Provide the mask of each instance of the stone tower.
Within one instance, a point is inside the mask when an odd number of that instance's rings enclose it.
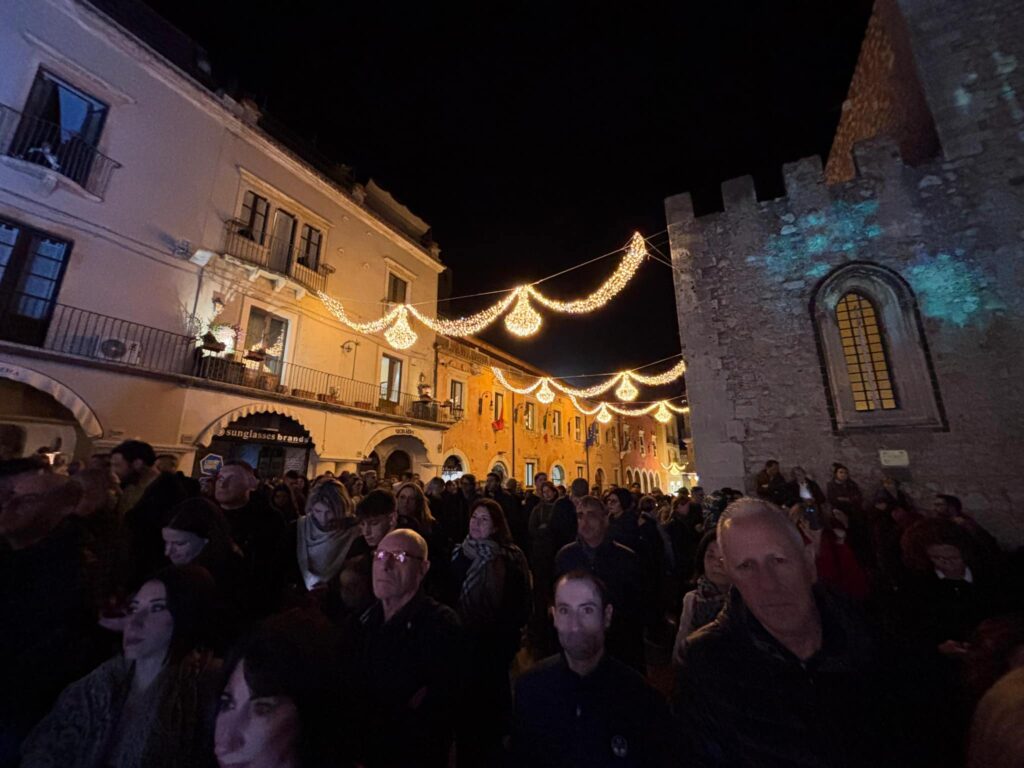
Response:
[[[936,491],[953,493],[1005,542],[1024,543],[1024,131],[1024,6],[1017,0],[948,3],[932,0],[877,0],[827,166],[814,157],[784,166],[785,197],[758,202],[750,176],[723,183],[724,211],[695,219],[689,193],[666,200],[681,340],[688,366],[687,384],[696,467],[704,486],[751,488],[753,475],[772,457],[787,467],[802,465],[824,485],[836,460],[848,466],[866,494],[872,493],[884,472],[897,476],[923,506]]]

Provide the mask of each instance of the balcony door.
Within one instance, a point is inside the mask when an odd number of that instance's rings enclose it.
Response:
[[[0,218],[0,339],[41,347],[44,342],[71,248],[71,243]]]
[[[297,223],[296,219],[293,215],[278,209],[275,213],[271,240],[269,250],[269,268],[274,271],[285,275],[289,274],[289,270]]]

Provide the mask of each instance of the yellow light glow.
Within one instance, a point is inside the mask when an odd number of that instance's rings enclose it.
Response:
[[[623,373],[620,386],[616,390],[615,394],[618,399],[622,401],[631,401],[635,400],[639,393],[638,389],[630,382],[630,373]]]
[[[636,381],[641,384],[652,386],[664,385],[672,382],[682,377],[686,370],[686,366],[685,361],[681,359],[677,364],[664,373],[650,376],[647,376],[633,372],[629,372],[629,376]]]
[[[412,346],[417,340],[417,335],[411,327],[408,321],[408,314],[403,304],[399,309],[398,317],[393,325],[384,332],[385,338],[392,347],[396,349],[406,349]]]
[[[550,404],[555,399],[555,395],[549,386],[549,380],[546,378],[541,379],[540,387],[536,394],[537,400],[544,404]]]
[[[603,424],[609,423],[613,418],[611,414],[607,408],[602,404],[597,413],[596,417],[597,421]]]
[[[505,318],[504,322],[507,329],[516,336],[523,337],[531,336],[539,330],[542,324],[542,319],[540,315],[529,303],[528,293],[521,289],[517,291],[519,297],[514,308]]]
[[[668,423],[672,417],[670,412],[665,403],[661,402],[654,414],[654,418],[662,423]]]
[[[413,333],[408,318],[410,314],[432,330],[443,335],[463,337],[475,334],[492,324],[515,303],[514,309],[506,318],[506,326],[509,331],[520,337],[532,336],[540,330],[543,319],[529,301],[531,297],[544,306],[556,312],[574,314],[589,313],[604,306],[625,287],[648,255],[644,238],[638,233],[634,233],[616,270],[596,291],[586,297],[571,301],[562,301],[548,298],[532,285],[520,286],[490,307],[470,316],[451,319],[432,317],[421,312],[413,305],[401,305],[394,307],[378,319],[365,322],[357,322],[348,317],[341,302],[323,292],[318,292],[319,297],[330,312],[343,324],[355,330],[367,333],[374,333],[401,327],[393,335],[404,341]],[[602,389],[592,394],[606,391]]]

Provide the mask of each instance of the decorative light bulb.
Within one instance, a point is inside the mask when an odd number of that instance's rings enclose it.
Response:
[[[518,294],[518,299],[513,309],[505,318],[504,322],[507,329],[512,333],[521,337],[526,337],[535,334],[541,327],[542,319],[538,312],[532,307],[529,301],[528,294],[525,290],[519,289]]]
[[[550,404],[555,398],[554,393],[549,386],[547,378],[544,378],[539,389],[538,390],[536,396],[539,402],[543,404]]]
[[[603,424],[606,424],[612,421],[612,415],[604,404],[602,404],[596,416],[597,421]]]
[[[407,311],[404,305],[400,307],[399,312],[395,321],[384,333],[385,338],[392,347],[396,349],[406,349],[412,346],[416,342],[418,337],[409,324]]]
[[[618,399],[622,401],[633,401],[639,393],[637,388],[631,383],[629,371],[622,374],[622,380],[620,386],[616,389],[615,394]]]
[[[665,403],[661,402],[654,414],[655,419],[662,423],[668,423],[671,419],[671,415]]]

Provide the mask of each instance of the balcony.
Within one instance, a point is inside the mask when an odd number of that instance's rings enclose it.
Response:
[[[255,266],[268,273],[290,278],[304,288],[314,292],[326,290],[328,268],[321,264],[311,264],[305,254],[301,253],[295,242],[295,237],[286,238],[265,234],[261,237],[252,232],[243,221],[231,220],[225,224],[225,253],[247,264]]]
[[[0,151],[4,155],[26,163],[34,164],[69,180],[89,194],[99,199],[103,198],[112,173],[120,164],[98,151],[96,147],[86,142],[76,133],[63,128],[59,125],[18,111],[6,105],[0,104]]]
[[[144,372],[179,377],[192,386],[231,386],[264,393],[270,397],[303,401],[306,405],[357,410],[399,418],[449,424],[461,417],[461,409],[453,409],[447,404],[390,389],[386,384],[358,381],[330,373],[285,362],[260,360],[258,354],[214,353],[203,349],[195,338],[56,303],[45,336],[39,344],[6,331],[17,326],[18,317],[13,310],[0,308],[0,341],[11,341],[77,359],[121,366]]]

